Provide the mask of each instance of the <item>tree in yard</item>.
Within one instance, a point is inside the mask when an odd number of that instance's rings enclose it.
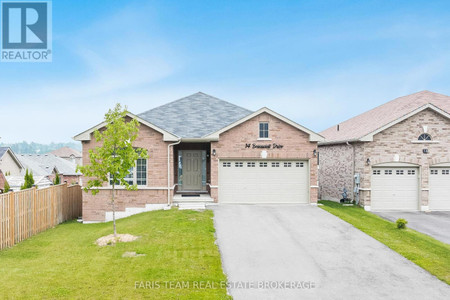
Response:
[[[7,181],[5,180],[4,187],[4,191],[2,192],[7,193],[10,191],[10,187]]]
[[[24,179],[24,184],[21,186],[21,190],[28,189],[34,186],[34,180],[33,175],[31,170],[29,173],[28,169],[26,169],[26,173]]]
[[[53,185],[56,185],[60,184],[60,177],[58,173],[56,173],[53,183],[55,184]]]
[[[105,125],[102,129],[94,131],[94,137],[97,142],[101,142],[101,146],[89,150],[89,164],[82,166],[78,166],[77,170],[81,171],[89,179],[84,189],[87,193],[90,189],[94,196],[99,192],[99,188],[109,181],[112,187],[111,200],[113,215],[113,219],[114,237],[117,237],[115,213],[115,188],[117,184],[123,186],[128,190],[137,190],[136,185],[131,185],[124,179],[135,166],[136,161],[140,158],[144,159],[148,157],[146,149],[134,148],[132,144],[136,140],[139,130],[139,123],[136,119],[127,120],[127,108],[122,109],[121,105],[117,104],[114,109],[108,111],[105,115]]]

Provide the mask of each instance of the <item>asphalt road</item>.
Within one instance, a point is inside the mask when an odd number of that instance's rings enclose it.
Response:
[[[347,223],[319,208],[306,205],[263,206],[251,205],[220,205],[213,208],[215,213],[214,219],[219,247],[222,255],[223,266],[229,282],[229,292],[236,300],[243,299],[447,299],[450,294],[450,286],[382,244]]]

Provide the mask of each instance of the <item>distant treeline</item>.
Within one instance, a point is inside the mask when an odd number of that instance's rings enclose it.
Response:
[[[59,143],[41,144],[33,142],[29,143],[25,142],[9,144],[5,143],[0,143],[0,146],[5,147],[10,147],[15,153],[22,154],[44,154],[63,147],[69,147],[79,151],[81,151],[81,143],[70,142],[68,143]]]

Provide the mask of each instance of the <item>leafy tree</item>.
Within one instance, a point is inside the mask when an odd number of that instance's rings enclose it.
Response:
[[[94,131],[94,137],[97,142],[101,142],[101,146],[89,150],[89,157],[90,163],[84,166],[78,166],[77,170],[81,171],[89,179],[84,189],[87,193],[90,189],[94,196],[99,192],[98,187],[104,186],[104,183],[110,182],[112,186],[111,201],[113,213],[113,218],[114,236],[117,237],[115,213],[115,185],[123,185],[128,190],[137,190],[136,185],[131,185],[124,179],[134,166],[137,159],[148,157],[146,149],[134,148],[132,144],[136,140],[139,130],[139,124],[137,120],[127,118],[127,106],[123,110],[120,104],[116,104],[115,108],[109,111],[105,115],[105,128]]]
[[[24,179],[24,183],[21,187],[21,190],[28,189],[34,186],[34,180],[33,175],[31,169],[30,172],[26,168],[26,173]]]
[[[7,181],[5,180],[4,187],[4,191],[2,192],[7,193],[10,191],[10,187]]]
[[[60,184],[60,177],[58,173],[56,173],[53,183],[55,184],[53,185],[56,185]]]

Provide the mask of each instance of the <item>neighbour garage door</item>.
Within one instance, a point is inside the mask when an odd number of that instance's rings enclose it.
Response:
[[[431,168],[430,172],[429,183],[429,210],[450,210],[450,168]]]
[[[418,210],[418,168],[398,168],[394,167],[388,168],[378,168],[374,167],[372,171],[371,198],[371,208],[374,210]]]
[[[219,203],[309,203],[308,191],[309,175],[308,161],[265,161],[256,160],[254,161],[220,161],[219,170]]]

